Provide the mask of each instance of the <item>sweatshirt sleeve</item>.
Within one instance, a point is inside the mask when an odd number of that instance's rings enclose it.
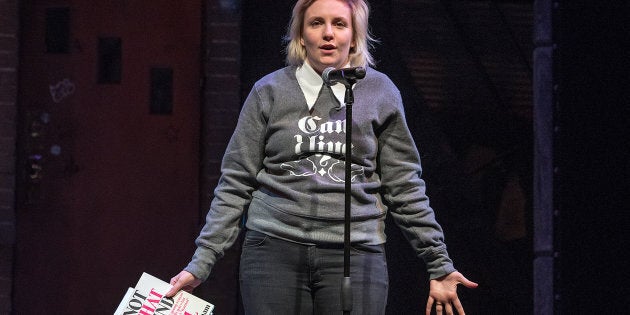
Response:
[[[406,122],[400,94],[397,89],[394,97],[396,108],[389,116],[379,138],[379,164],[383,189],[383,197],[391,211],[391,215],[418,256],[424,260],[431,279],[437,278],[455,271],[452,261],[448,255],[441,226],[437,223],[433,210],[429,204],[429,199],[426,194],[425,182],[421,178],[422,171],[419,154]]]
[[[207,279],[216,261],[224,255],[225,250],[233,245],[239,234],[241,217],[251,201],[253,192],[257,187],[256,175],[262,167],[264,150],[266,122],[263,112],[265,105],[260,96],[255,85],[246,100],[242,109],[234,132],[229,142],[221,164],[221,175],[208,213],[206,217],[206,222],[195,242],[197,248],[190,263],[184,269],[203,281]]]

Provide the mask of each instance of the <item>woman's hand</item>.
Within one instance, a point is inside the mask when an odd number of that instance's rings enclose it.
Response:
[[[172,287],[166,294],[167,297],[171,297],[181,290],[185,291],[190,292],[199,285],[202,281],[191,274],[187,271],[184,270],[170,280]]]
[[[461,284],[469,288],[476,288],[478,284],[467,279],[460,273],[456,271],[442,277],[430,281],[430,290],[426,308],[426,315],[430,314],[433,305],[435,302],[436,314],[440,315],[444,314],[453,315],[453,306],[457,310],[457,314],[462,315],[466,315],[457,294],[457,285]]]

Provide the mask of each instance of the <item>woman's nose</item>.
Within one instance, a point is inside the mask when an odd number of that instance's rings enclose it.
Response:
[[[329,40],[333,38],[334,36],[332,25],[328,24],[327,23],[323,31],[323,35],[324,39]]]

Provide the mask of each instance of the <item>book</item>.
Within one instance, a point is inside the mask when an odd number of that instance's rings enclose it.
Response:
[[[147,273],[143,273],[140,278],[135,287],[129,287],[113,315],[213,315],[214,305],[185,291],[180,291],[172,297],[165,297],[164,294],[171,288],[170,284]]]

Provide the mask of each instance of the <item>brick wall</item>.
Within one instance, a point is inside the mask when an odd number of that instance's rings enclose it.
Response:
[[[218,180],[220,163],[228,141],[235,127],[241,105],[240,79],[240,10],[236,7],[227,6],[235,1],[216,0],[208,0],[205,4],[203,55],[203,80],[202,131],[202,179],[202,191],[211,193]],[[201,208],[206,208],[210,202],[206,193],[202,197]]]
[[[241,50],[240,39],[241,25],[240,1],[232,0],[207,0],[204,4],[205,10],[203,36],[203,88],[201,144],[201,172],[200,185],[201,197],[200,225],[203,224],[214,189],[218,181],[221,161],[227,144],[236,125],[241,106]],[[237,314],[239,307],[238,282],[238,263],[241,247],[237,244],[218,262],[208,280],[197,289],[198,294],[216,305],[217,311],[223,314]]]
[[[9,314],[11,310],[12,270],[13,260],[13,247],[15,240],[15,208],[16,142],[17,101],[18,33],[18,0],[0,0],[0,314]]]

